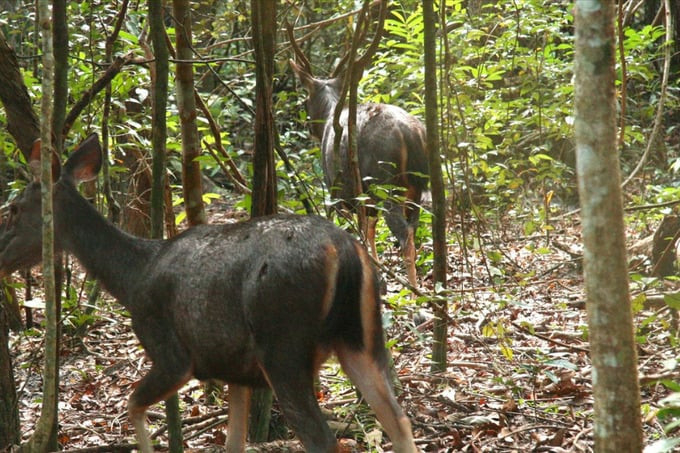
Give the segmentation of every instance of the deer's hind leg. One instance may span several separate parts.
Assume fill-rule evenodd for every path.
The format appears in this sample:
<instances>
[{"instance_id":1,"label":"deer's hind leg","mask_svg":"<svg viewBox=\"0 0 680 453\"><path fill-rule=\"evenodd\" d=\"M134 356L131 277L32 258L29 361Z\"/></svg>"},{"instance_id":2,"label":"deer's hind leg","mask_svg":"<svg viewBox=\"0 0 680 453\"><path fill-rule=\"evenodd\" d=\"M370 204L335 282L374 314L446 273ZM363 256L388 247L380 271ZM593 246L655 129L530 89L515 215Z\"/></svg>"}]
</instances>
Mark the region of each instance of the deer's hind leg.
<instances>
[{"instance_id":1,"label":"deer's hind leg","mask_svg":"<svg viewBox=\"0 0 680 453\"><path fill-rule=\"evenodd\" d=\"M229 384L229 408L228 431L226 449L227 453L242 453L245 449L248 425L248 418L250 406L251 388L234 384Z\"/></svg>"},{"instance_id":2,"label":"deer's hind leg","mask_svg":"<svg viewBox=\"0 0 680 453\"><path fill-rule=\"evenodd\" d=\"M139 446L139 450L143 453L149 453L153 451L150 438L145 426L145 415L148 407L169 397L181 388L192 377L191 368L187 361L186 366L178 367L169 367L167 363L154 364L150 370L142 379L130 398L128 405L128 411L130 419L134 427Z\"/></svg>"},{"instance_id":3,"label":"deer's hind leg","mask_svg":"<svg viewBox=\"0 0 680 453\"><path fill-rule=\"evenodd\" d=\"M289 343L287 348L277 348L271 344L266 348L261 367L278 400L286 421L297 435L308 452L321 453L334 453L339 451L337 441L324 419L317 402L314 387L314 379L316 374L314 352L310 353L294 347Z\"/></svg>"},{"instance_id":4,"label":"deer's hind leg","mask_svg":"<svg viewBox=\"0 0 680 453\"><path fill-rule=\"evenodd\" d=\"M404 260L404 264L409 282L413 287L417 287L416 259L415 236L415 228L417 227L419 216L419 207L408 200L406 207L393 201L388 200L385 204L386 209L385 220L388 226L399 242Z\"/></svg>"},{"instance_id":5,"label":"deer's hind leg","mask_svg":"<svg viewBox=\"0 0 680 453\"><path fill-rule=\"evenodd\" d=\"M410 453L417 452L411 429L410 422L401 409L393 393L388 375L385 358L377 358L370 354L366 348L359 350L354 349L346 345L341 345L335 348L337 355L343 369L350 379L357 387L372 409L391 440L395 453Z\"/></svg>"}]
</instances>

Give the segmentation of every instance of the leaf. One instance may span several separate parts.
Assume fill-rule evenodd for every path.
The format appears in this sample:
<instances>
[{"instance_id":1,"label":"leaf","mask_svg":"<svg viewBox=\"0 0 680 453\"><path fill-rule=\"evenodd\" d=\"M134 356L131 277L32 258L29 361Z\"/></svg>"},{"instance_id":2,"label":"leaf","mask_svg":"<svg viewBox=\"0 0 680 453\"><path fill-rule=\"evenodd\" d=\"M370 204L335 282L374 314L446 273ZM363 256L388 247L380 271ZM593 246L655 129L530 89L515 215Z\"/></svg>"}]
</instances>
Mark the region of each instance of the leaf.
<instances>
[{"instance_id":1,"label":"leaf","mask_svg":"<svg viewBox=\"0 0 680 453\"><path fill-rule=\"evenodd\" d=\"M672 308L676 310L680 309L680 293L672 293L670 294L665 294L664 297L664 303L671 308Z\"/></svg>"},{"instance_id":2,"label":"leaf","mask_svg":"<svg viewBox=\"0 0 680 453\"><path fill-rule=\"evenodd\" d=\"M503 355L508 361L512 360L514 356L514 352L512 348L508 345L503 343L500 346L501 351Z\"/></svg>"}]
</instances>

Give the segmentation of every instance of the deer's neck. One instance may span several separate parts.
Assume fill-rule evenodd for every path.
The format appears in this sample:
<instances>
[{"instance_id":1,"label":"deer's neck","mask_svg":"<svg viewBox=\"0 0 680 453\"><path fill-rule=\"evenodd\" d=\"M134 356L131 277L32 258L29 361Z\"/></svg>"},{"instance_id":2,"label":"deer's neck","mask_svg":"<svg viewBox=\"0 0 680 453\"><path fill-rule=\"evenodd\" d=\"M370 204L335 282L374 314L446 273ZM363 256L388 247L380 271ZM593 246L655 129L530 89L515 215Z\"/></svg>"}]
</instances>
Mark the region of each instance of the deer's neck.
<instances>
[{"instance_id":1,"label":"deer's neck","mask_svg":"<svg viewBox=\"0 0 680 453\"><path fill-rule=\"evenodd\" d=\"M308 112L312 122L311 126L312 134L320 140L323 136L323 132L326 122L333 120L334 113L339 97L339 92L330 84L328 83L319 87L308 103Z\"/></svg>"},{"instance_id":2,"label":"deer's neck","mask_svg":"<svg viewBox=\"0 0 680 453\"><path fill-rule=\"evenodd\" d=\"M94 207L77 192L76 188L67 183L61 182L55 186L55 238L59 247L75 255L88 272L98 279L106 289L124 305L128 302L130 295L139 279L143 278L144 270L159 248L163 241L138 238L124 232L116 227L96 211Z\"/></svg>"}]
</instances>

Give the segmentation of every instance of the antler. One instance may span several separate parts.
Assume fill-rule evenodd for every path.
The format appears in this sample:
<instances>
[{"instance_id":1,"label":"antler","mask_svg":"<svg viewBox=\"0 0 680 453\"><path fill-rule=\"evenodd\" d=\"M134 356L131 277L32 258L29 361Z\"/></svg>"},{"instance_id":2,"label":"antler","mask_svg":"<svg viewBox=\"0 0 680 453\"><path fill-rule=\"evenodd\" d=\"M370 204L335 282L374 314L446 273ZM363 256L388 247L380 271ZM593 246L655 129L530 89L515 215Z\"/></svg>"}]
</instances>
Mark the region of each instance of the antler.
<instances>
[{"instance_id":1,"label":"antler","mask_svg":"<svg viewBox=\"0 0 680 453\"><path fill-rule=\"evenodd\" d=\"M311 64L298 45L295 39L293 30L293 26L286 20L286 29L289 39L291 46L292 47L296 57L303 69L311 76L312 72Z\"/></svg>"}]
</instances>

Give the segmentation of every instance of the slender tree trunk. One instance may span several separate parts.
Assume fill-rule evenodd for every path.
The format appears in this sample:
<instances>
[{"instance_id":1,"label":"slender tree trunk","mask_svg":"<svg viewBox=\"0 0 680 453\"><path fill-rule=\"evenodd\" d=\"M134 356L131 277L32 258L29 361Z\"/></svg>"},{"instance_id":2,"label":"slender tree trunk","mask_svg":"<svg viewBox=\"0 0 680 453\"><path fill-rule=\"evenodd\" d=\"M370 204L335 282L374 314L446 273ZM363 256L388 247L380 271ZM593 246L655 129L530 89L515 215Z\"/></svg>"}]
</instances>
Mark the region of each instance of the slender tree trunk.
<instances>
[{"instance_id":1,"label":"slender tree trunk","mask_svg":"<svg viewBox=\"0 0 680 453\"><path fill-rule=\"evenodd\" d=\"M151 227L151 238L162 238L164 222L166 171L166 144L167 134L166 113L168 92L169 52L165 39L164 12L161 0L148 0L148 4L150 24L150 32L154 53L155 77L152 90L152 148ZM175 425L179 415L179 402L176 394L166 400L166 414L168 426ZM178 444L181 450L181 431L179 440L172 431L169 435L170 449L175 452Z\"/></svg>"},{"instance_id":2,"label":"slender tree trunk","mask_svg":"<svg viewBox=\"0 0 680 453\"><path fill-rule=\"evenodd\" d=\"M69 44L68 29L66 13L67 5L65 0L53 0L52 4L53 26L52 34L54 51L54 78L53 82L54 88L53 105L50 136L52 137L53 152L58 156L62 156L65 137L60 133L64 128L68 96L68 60ZM56 254L53 259L54 271L54 287L53 300L55 317L56 341L54 348L54 357L56 374L53 391L55 395L59 394L58 384L61 330L61 279L63 275L63 254ZM58 400L55 396L53 411L53 427L48 444L52 450L58 448L57 434L58 422ZM43 233L48 236L54 233ZM50 222L49 229L53 229ZM46 283L45 288L49 288Z\"/></svg>"},{"instance_id":3,"label":"slender tree trunk","mask_svg":"<svg viewBox=\"0 0 680 453\"><path fill-rule=\"evenodd\" d=\"M576 0L574 11L576 36L575 45L575 129L578 184L581 206L584 253L584 272L591 350L594 403L594 422L595 452L642 452L642 436L637 363L628 280L619 167L616 138L614 1Z\"/></svg>"},{"instance_id":4,"label":"slender tree trunk","mask_svg":"<svg viewBox=\"0 0 680 453\"><path fill-rule=\"evenodd\" d=\"M166 142L167 134L166 115L168 91L168 49L165 39L165 33L163 20L164 14L161 0L148 0L150 31L154 54L155 78L152 90L153 103L152 112L152 178L151 201L151 238L163 238L164 193L166 174Z\"/></svg>"},{"instance_id":5,"label":"slender tree trunk","mask_svg":"<svg viewBox=\"0 0 680 453\"><path fill-rule=\"evenodd\" d=\"M55 149L59 156L63 153L64 138L61 133L65 120L68 95L68 59L69 43L68 30L66 14L66 0L53 0L53 17L54 21L53 28L54 50L55 69L54 76L54 108L52 122L52 128L56 139L54 143Z\"/></svg>"},{"instance_id":6,"label":"slender tree trunk","mask_svg":"<svg viewBox=\"0 0 680 453\"><path fill-rule=\"evenodd\" d=\"M276 187L277 188L274 158L275 134L274 127L272 94L276 24L276 0L251 0L253 35L253 45L255 50L256 72L256 104L253 167L254 168L251 213L252 217L272 214L277 211ZM271 415L272 395L271 388L253 390L251 401L251 410L249 430L250 440L254 442L263 442L268 440Z\"/></svg>"},{"instance_id":7,"label":"slender tree trunk","mask_svg":"<svg viewBox=\"0 0 680 453\"><path fill-rule=\"evenodd\" d=\"M432 227L434 259L433 274L435 288L446 287L446 267L447 259L446 236L446 204L440 154L438 118L436 64L436 47L435 36L437 20L434 10L433 0L423 0L424 26L425 92L426 127L427 133L427 153L429 160L430 180L433 206ZM438 297L433 303L433 309L435 317L432 358L433 360L432 371L445 371L447 363L447 343L448 307L446 298Z\"/></svg>"},{"instance_id":8,"label":"slender tree trunk","mask_svg":"<svg viewBox=\"0 0 680 453\"><path fill-rule=\"evenodd\" d=\"M183 192L185 208L189 225L205 224L206 220L202 196L202 190L200 164L197 159L200 155L200 143L196 121L197 113L194 95L193 64L179 61L176 65L176 86L177 100L180 119L182 140L182 156ZM176 55L178 60L183 61L193 60L193 53L191 48L192 38L191 10L188 0L173 0L173 14L176 21Z\"/></svg>"},{"instance_id":9,"label":"slender tree trunk","mask_svg":"<svg viewBox=\"0 0 680 453\"><path fill-rule=\"evenodd\" d=\"M52 42L52 20L49 9L48 0L39 0L39 20L41 31L43 58L43 71L41 113L41 169L40 173L41 185L42 229L42 255L45 301L46 332L45 337L45 362L43 380L43 399L41 415L28 446L30 452L54 451L58 447L49 441L57 439L53 434L56 429L56 416L58 373L58 363L57 306L55 298L56 291L54 241L52 199L52 119L54 79L54 60Z\"/></svg>"}]
</instances>

